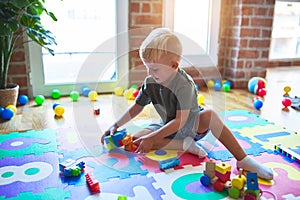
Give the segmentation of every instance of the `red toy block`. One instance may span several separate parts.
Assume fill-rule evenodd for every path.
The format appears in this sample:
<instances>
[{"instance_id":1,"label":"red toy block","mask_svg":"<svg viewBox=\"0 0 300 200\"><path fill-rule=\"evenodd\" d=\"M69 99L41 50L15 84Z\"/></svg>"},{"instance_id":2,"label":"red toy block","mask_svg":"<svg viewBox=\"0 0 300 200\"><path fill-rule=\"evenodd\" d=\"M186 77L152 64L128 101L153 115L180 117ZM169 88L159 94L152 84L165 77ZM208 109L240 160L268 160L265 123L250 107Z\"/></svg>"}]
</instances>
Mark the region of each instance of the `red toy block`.
<instances>
[{"instance_id":1,"label":"red toy block","mask_svg":"<svg viewBox=\"0 0 300 200\"><path fill-rule=\"evenodd\" d=\"M88 185L91 192L95 192L99 193L100 191L100 186L98 181L92 177L90 173L86 173L88 174L85 174L86 180Z\"/></svg>"},{"instance_id":2,"label":"red toy block","mask_svg":"<svg viewBox=\"0 0 300 200\"><path fill-rule=\"evenodd\" d=\"M223 182L226 183L224 182L230 181L230 176L231 172L230 171L224 174L219 173L221 172L215 171L215 175Z\"/></svg>"}]
</instances>

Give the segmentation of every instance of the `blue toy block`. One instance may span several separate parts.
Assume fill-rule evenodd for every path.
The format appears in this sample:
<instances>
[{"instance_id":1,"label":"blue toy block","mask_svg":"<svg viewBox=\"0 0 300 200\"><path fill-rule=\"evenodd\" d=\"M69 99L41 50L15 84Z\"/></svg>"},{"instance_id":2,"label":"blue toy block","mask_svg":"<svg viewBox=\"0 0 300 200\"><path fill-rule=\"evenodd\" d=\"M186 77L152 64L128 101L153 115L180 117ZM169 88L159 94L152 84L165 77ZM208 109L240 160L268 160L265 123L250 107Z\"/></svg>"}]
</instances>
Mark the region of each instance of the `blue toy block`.
<instances>
[{"instance_id":1,"label":"blue toy block","mask_svg":"<svg viewBox=\"0 0 300 200\"><path fill-rule=\"evenodd\" d=\"M113 143L116 144L114 145L119 147L120 145L119 146L119 141L120 141L125 138L125 137L127 134L127 133L126 129L123 129L123 130L115 132L112 136Z\"/></svg>"},{"instance_id":2,"label":"blue toy block","mask_svg":"<svg viewBox=\"0 0 300 200\"><path fill-rule=\"evenodd\" d=\"M161 170L163 170L177 166L180 164L180 159L176 157L172 158L171 158L164 160L159 161L158 164Z\"/></svg>"},{"instance_id":3,"label":"blue toy block","mask_svg":"<svg viewBox=\"0 0 300 200\"><path fill-rule=\"evenodd\" d=\"M258 180L257 173L247 172L246 176L247 184L247 189L250 190L259 190L258 184Z\"/></svg>"}]
</instances>

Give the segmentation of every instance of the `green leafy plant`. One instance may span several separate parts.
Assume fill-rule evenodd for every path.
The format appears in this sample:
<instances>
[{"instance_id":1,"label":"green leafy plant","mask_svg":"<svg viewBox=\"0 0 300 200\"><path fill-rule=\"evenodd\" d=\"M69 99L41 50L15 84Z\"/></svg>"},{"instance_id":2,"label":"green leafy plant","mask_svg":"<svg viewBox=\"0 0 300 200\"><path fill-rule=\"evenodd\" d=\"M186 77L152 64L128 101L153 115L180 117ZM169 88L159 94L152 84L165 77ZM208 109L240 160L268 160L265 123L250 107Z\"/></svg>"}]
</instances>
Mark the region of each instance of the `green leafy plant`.
<instances>
[{"instance_id":1,"label":"green leafy plant","mask_svg":"<svg viewBox=\"0 0 300 200\"><path fill-rule=\"evenodd\" d=\"M12 56L13 52L25 43L33 41L39 45L45 48L54 56L54 52L49 46L56 44L55 39L50 31L44 28L41 21L41 14L46 13L54 21L58 21L53 13L48 11L45 7L45 0L0 0L0 49L1 53L0 64L1 62L0 71L0 89L5 89L7 86L7 79L11 56ZM19 40L25 35L27 35L26 40Z\"/></svg>"}]
</instances>

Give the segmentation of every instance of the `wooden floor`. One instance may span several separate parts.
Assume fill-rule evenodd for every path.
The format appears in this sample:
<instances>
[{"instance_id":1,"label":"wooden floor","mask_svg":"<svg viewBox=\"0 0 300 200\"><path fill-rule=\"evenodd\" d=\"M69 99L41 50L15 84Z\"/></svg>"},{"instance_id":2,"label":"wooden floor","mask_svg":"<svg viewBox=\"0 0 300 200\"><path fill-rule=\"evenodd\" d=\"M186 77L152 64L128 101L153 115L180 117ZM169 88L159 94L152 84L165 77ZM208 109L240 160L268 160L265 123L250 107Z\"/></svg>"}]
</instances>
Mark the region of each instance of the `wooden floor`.
<instances>
[{"instance_id":1,"label":"wooden floor","mask_svg":"<svg viewBox=\"0 0 300 200\"><path fill-rule=\"evenodd\" d=\"M17 115L12 119L8 121L0 121L0 132L5 133L13 131L38 130L46 128L73 127L87 131L95 131L100 133L106 129L116 118L121 115L132 102L127 100L123 97L119 97L114 95L100 95L97 102L92 103L87 97L80 97L78 102L72 102L69 97L65 97L58 100L47 99L45 103L41 106L36 106L34 102L30 101L27 105L18 107ZM275 68L269 69L266 77L267 83L267 94L264 98L264 105L260 111L252 107L252 98L256 96L247 90L241 90L233 89L228 93L222 92L218 92L201 87L199 92L205 96L205 103L204 107L212 108L219 112L221 111L237 109L247 110L273 122L290 130L300 133L300 112L290 107L288 112L281 109L283 108L281 102L284 94L283 87L289 85L292 89L289 95L294 96L300 96L300 67L292 67L288 68ZM65 113L62 118L56 119L51 106L56 102L61 103L65 108ZM158 116L153 110L152 106L148 106L137 119L149 118L150 117L157 118ZM93 115L93 109L99 107L102 113L98 116Z\"/></svg>"}]
</instances>

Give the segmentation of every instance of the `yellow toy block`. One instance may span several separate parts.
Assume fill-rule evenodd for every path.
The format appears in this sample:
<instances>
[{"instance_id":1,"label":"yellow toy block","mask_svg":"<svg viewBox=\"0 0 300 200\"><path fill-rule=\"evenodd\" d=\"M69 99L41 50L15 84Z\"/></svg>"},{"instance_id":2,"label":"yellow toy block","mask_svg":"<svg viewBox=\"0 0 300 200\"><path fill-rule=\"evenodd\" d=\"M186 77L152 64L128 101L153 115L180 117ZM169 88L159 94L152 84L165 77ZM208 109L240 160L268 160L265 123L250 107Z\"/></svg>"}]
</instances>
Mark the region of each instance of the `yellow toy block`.
<instances>
[{"instance_id":1,"label":"yellow toy block","mask_svg":"<svg viewBox=\"0 0 300 200\"><path fill-rule=\"evenodd\" d=\"M222 163L224 162L216 164L216 168L215 169L216 171L222 174L226 174L227 172L231 172L231 165L230 165L226 163Z\"/></svg>"},{"instance_id":2,"label":"yellow toy block","mask_svg":"<svg viewBox=\"0 0 300 200\"><path fill-rule=\"evenodd\" d=\"M244 187L246 183L246 178L242 173L242 169L239 170L239 175L236 177L232 179L232 186L239 189L240 191L243 187L244 189Z\"/></svg>"},{"instance_id":3,"label":"yellow toy block","mask_svg":"<svg viewBox=\"0 0 300 200\"><path fill-rule=\"evenodd\" d=\"M126 145L124 146L131 144L133 141L133 136L131 134L127 134L122 140L123 145Z\"/></svg>"}]
</instances>

